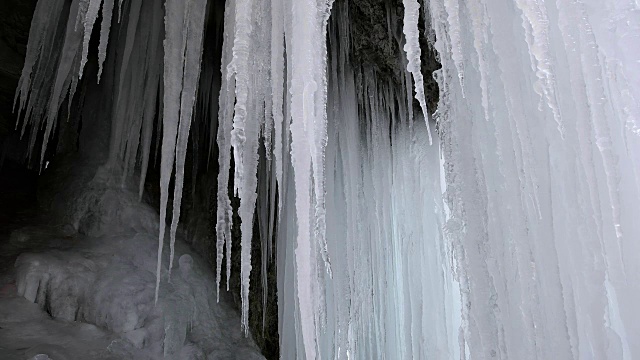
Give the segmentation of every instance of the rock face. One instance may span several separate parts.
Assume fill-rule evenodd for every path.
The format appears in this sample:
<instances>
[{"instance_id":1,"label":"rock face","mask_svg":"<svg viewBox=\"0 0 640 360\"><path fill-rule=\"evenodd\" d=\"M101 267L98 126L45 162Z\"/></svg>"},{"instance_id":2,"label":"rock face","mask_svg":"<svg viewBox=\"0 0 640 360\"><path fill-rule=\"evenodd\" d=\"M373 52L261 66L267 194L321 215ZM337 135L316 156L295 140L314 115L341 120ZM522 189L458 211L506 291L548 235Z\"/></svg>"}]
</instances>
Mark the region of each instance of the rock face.
<instances>
[{"instance_id":1,"label":"rock face","mask_svg":"<svg viewBox=\"0 0 640 360\"><path fill-rule=\"evenodd\" d=\"M379 78L387 78L399 85L404 76L406 56L402 47L404 43L402 36L402 22L404 11L402 0L350 0L347 5L351 21L352 63L365 67L372 67L378 74ZM421 49L421 68L425 82L425 94L430 111L435 110L438 99L438 85L431 75L436 70L441 67L436 57L435 51L428 45L423 19L422 7L419 24Z\"/></svg>"}]
</instances>

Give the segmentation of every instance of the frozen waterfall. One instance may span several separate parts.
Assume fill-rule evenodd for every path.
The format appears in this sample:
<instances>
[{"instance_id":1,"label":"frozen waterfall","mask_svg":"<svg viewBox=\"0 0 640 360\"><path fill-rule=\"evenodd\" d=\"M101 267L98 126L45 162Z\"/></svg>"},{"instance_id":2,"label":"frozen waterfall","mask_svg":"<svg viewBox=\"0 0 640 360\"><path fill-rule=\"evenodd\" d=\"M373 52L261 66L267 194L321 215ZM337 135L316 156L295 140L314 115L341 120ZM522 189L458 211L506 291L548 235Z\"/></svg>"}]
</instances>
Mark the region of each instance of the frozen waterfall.
<instances>
[{"instance_id":1,"label":"frozen waterfall","mask_svg":"<svg viewBox=\"0 0 640 360\"><path fill-rule=\"evenodd\" d=\"M40 0L32 24L27 55L15 100L23 119L22 130L30 129L30 155L39 148L42 158L67 102L69 108L87 61L92 31L101 13L98 53L100 79L115 82L108 169L124 169L124 178L139 170L142 190L155 139L161 138L160 216L156 298L173 266L173 249L180 213L191 124L207 122L207 149L218 148L217 214L215 227L217 287L223 286L223 274L241 277L242 327L248 333L252 242L262 241L263 262L276 261L281 358L556 359L634 359L640 357L640 229L637 219L640 214L640 3L634 0L403 0L404 14L387 5L387 40L401 49L392 60L401 74L399 84L356 62L350 53L354 36L348 2L328 0L225 0L220 90L206 99L216 99L217 117L195 117L196 98L217 88L208 77L201 80L201 58L205 47L206 0L167 1L133 0L116 4L111 0ZM426 50L436 50L442 68L433 73L439 87L438 108L428 108L421 59ZM231 274L232 228L241 229L241 273ZM160 260L166 239L172 251L168 265ZM167 212L172 211L168 240L165 232ZM260 236L254 238L254 218L259 222ZM240 200L238 209L231 206L234 195ZM241 223L233 224L234 211Z\"/></svg>"},{"instance_id":2,"label":"frozen waterfall","mask_svg":"<svg viewBox=\"0 0 640 360\"><path fill-rule=\"evenodd\" d=\"M438 116L445 165L446 201L451 213L444 230L454 251L455 272L462 296L463 343L468 358L495 358L632 359L640 356L640 344L634 334L640 333L640 314L634 306L640 299L640 228L636 219L640 211L640 139L638 131L640 108L640 52L635 44L640 43L640 6L634 1L573 1L448 0L428 3L433 26L433 43L440 55L443 69L437 74L441 88Z\"/></svg>"}]
</instances>

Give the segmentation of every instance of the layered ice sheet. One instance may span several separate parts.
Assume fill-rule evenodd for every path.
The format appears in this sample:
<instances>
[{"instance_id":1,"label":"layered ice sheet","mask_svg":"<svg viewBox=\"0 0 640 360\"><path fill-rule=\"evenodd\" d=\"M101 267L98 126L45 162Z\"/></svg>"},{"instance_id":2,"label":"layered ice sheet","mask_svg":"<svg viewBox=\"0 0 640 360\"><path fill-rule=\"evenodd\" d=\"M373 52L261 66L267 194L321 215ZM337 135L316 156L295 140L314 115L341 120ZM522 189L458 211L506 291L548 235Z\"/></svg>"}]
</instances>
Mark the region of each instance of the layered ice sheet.
<instances>
[{"instance_id":1,"label":"layered ice sheet","mask_svg":"<svg viewBox=\"0 0 640 360\"><path fill-rule=\"evenodd\" d=\"M640 300L639 229L636 219L640 211L640 138L637 131L637 116L640 104L638 78L640 51L630 43L640 41L640 10L634 1L584 1L432 0L428 6L443 69L437 73L441 90L438 110L447 187L445 196L452 215L445 228L455 252L455 274L461 286L464 348L468 358L532 359L537 358L587 358L632 359L640 356L640 345L633 334L639 333L639 314L634 305Z\"/></svg>"}]
</instances>

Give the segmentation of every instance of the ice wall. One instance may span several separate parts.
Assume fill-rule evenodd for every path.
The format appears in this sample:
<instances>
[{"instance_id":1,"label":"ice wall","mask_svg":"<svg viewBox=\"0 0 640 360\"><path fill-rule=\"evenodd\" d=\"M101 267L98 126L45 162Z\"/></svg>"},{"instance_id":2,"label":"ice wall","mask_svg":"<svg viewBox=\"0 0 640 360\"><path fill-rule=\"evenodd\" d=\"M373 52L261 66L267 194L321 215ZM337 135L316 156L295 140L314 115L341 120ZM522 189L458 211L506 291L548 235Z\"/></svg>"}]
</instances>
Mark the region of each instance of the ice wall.
<instances>
[{"instance_id":1,"label":"ice wall","mask_svg":"<svg viewBox=\"0 0 640 360\"><path fill-rule=\"evenodd\" d=\"M468 358L532 359L536 358L631 359L640 356L640 345L634 334L640 333L638 312L635 305L640 299L639 228L636 219L640 211L640 139L638 135L640 52L636 45L640 40L640 6L634 1L589 1L432 0L427 8L433 27L432 42L440 55L443 69L437 73L441 91L438 113L446 173L446 199L452 215L444 228L455 251L455 275L461 285L464 347Z\"/></svg>"},{"instance_id":2,"label":"ice wall","mask_svg":"<svg viewBox=\"0 0 640 360\"><path fill-rule=\"evenodd\" d=\"M328 140L325 160L326 192L327 250L331 257L332 276L319 271L321 288L314 294L326 309L314 333L317 358L459 358L457 344L460 308L458 287L452 273L452 248L446 243L441 231L446 219L441 187L439 143L435 137L431 146L424 116L411 106L414 95L411 75L400 78L407 83L398 84L388 79L381 79L373 69L364 69L350 62L351 31L347 4L336 4L330 22L328 37ZM297 218L292 209L299 190L290 184L293 163L284 160L285 188L277 235L278 284L281 355L285 358L309 358L299 328L304 326L296 296L297 273L294 259ZM400 66L407 63L404 52L396 60ZM404 41L400 32L388 41ZM322 260L311 264L322 270ZM395 19L389 25L391 33L397 24Z\"/></svg>"}]
</instances>

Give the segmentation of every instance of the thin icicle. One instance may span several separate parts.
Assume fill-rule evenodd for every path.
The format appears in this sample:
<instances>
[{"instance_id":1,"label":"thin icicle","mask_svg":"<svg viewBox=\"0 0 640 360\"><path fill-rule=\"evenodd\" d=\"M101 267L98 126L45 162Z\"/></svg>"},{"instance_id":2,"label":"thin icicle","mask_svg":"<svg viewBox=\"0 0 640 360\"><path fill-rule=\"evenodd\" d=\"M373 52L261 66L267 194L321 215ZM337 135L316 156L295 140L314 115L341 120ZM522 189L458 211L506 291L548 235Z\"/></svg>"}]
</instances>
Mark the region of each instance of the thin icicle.
<instances>
[{"instance_id":1,"label":"thin icicle","mask_svg":"<svg viewBox=\"0 0 640 360\"><path fill-rule=\"evenodd\" d=\"M275 174L277 185L280 190L278 194L278 214L282 214L283 198L283 149L282 145L283 139L283 123L284 119L283 115L284 89L284 17L284 0L272 0L271 5L271 71L272 93L272 113L274 126L273 152L275 160Z\"/></svg>"},{"instance_id":2,"label":"thin icicle","mask_svg":"<svg viewBox=\"0 0 640 360\"><path fill-rule=\"evenodd\" d=\"M40 166L43 166L44 157L49 139L52 134L57 122L58 111L71 85L71 78L78 75L74 71L77 67L79 51L82 41L82 32L78 30L73 22L69 21L66 29L65 38L59 65L56 72L55 80L49 101L45 130L40 159ZM87 8L85 3L75 1L70 10L71 14L76 13L77 18L84 18ZM76 89L71 89L72 92Z\"/></svg>"},{"instance_id":3,"label":"thin icicle","mask_svg":"<svg viewBox=\"0 0 640 360\"><path fill-rule=\"evenodd\" d=\"M180 103L180 116L175 153L175 178L173 205L173 214L170 233L170 252L169 273L170 275L173 263L177 227L180 216L180 209L184 179L184 172L189 134L199 78L204 28L204 22L206 10L206 0L192 0L185 11L184 16L182 33L184 44L182 45L184 50L182 84Z\"/></svg>"},{"instance_id":4,"label":"thin icicle","mask_svg":"<svg viewBox=\"0 0 640 360\"><path fill-rule=\"evenodd\" d=\"M536 0L532 1L516 0L516 4L522 12L523 22L528 22L529 29L526 30L531 32L531 38L527 37L527 42L530 53L535 60L536 73L539 82L535 86L535 90L540 96L545 98L547 106L552 110L553 116L558 126L559 133L563 136L565 131L559 108L556 92L556 82L549 47L549 22L546 11L544 1Z\"/></svg>"},{"instance_id":5,"label":"thin icicle","mask_svg":"<svg viewBox=\"0 0 640 360\"><path fill-rule=\"evenodd\" d=\"M87 57L89 48L89 42L93 29L96 20L103 0L89 0L88 8L83 22L84 26L84 33L82 49L82 55L80 67L79 72L79 78L82 78L84 67L87 61Z\"/></svg>"},{"instance_id":6,"label":"thin icicle","mask_svg":"<svg viewBox=\"0 0 640 360\"><path fill-rule=\"evenodd\" d=\"M403 31L406 41L404 48L408 61L407 70L412 74L415 88L415 98L419 101L428 130L429 143L433 144L430 128L428 125L429 114L425 98L424 87L424 80L421 71L421 51L419 43L419 31L418 26L420 5L418 0L403 0L404 8L404 14Z\"/></svg>"},{"instance_id":7,"label":"thin icicle","mask_svg":"<svg viewBox=\"0 0 640 360\"><path fill-rule=\"evenodd\" d=\"M59 9L63 0L54 0L52 1L38 1L31 24L25 59L23 67L14 98L14 112L17 103L19 108L18 119L21 111L27 106L27 100L35 77L45 75L37 73L41 66L46 63L45 55L49 54L49 50L53 45L54 41L53 37L60 15ZM29 120L25 117L25 123ZM19 123L16 122L16 129Z\"/></svg>"},{"instance_id":8,"label":"thin icicle","mask_svg":"<svg viewBox=\"0 0 640 360\"><path fill-rule=\"evenodd\" d=\"M103 67L106 57L108 43L111 24L114 6L114 0L104 0L102 11L102 19L100 35L100 40L98 54L99 69L98 72L98 81L99 83L103 71Z\"/></svg>"},{"instance_id":9,"label":"thin icicle","mask_svg":"<svg viewBox=\"0 0 640 360\"><path fill-rule=\"evenodd\" d=\"M155 299L157 304L160 286L162 257L165 234L167 205L168 201L169 184L173 171L178 127L180 116L180 95L182 88L182 80L184 65L184 28L185 4L179 0L167 0L165 4L165 29L164 52L164 70L163 131L161 153L160 186L160 216L158 257L157 261Z\"/></svg>"},{"instance_id":10,"label":"thin icicle","mask_svg":"<svg viewBox=\"0 0 640 360\"><path fill-rule=\"evenodd\" d=\"M231 144L229 137L232 127L233 105L235 90L235 79L233 73L229 73L229 69L227 65L231 60L232 56L231 47L233 43L232 37L235 32L235 24L233 20L235 16L235 1L227 1L225 10L224 29L224 42L222 52L222 64L221 68L222 80L219 97L217 142L219 151L219 167L217 197L216 233L217 249L216 272L217 296L218 302L224 252L226 242L226 289L229 290L231 267L231 240L232 216L233 212L228 192L230 166L231 160Z\"/></svg>"},{"instance_id":11,"label":"thin icicle","mask_svg":"<svg viewBox=\"0 0 640 360\"><path fill-rule=\"evenodd\" d=\"M485 13L485 9L484 0L470 0L466 2L472 22L473 34L473 43L478 59L478 64L480 76L480 84L482 96L482 105L484 110L485 120L489 120L489 93L487 81L488 81L487 67L484 50L484 46L488 41L487 22L488 20Z\"/></svg>"},{"instance_id":12,"label":"thin icicle","mask_svg":"<svg viewBox=\"0 0 640 360\"><path fill-rule=\"evenodd\" d=\"M128 75L128 69L133 51L136 35L138 31L138 23L140 19L140 13L142 4L142 0L131 0L130 12L128 18L126 37L124 51L122 55L122 59L120 71L120 86L118 92L119 96L125 96L122 92L122 86L125 82L124 78ZM121 101L120 97L118 100Z\"/></svg>"},{"instance_id":13,"label":"thin icicle","mask_svg":"<svg viewBox=\"0 0 640 360\"><path fill-rule=\"evenodd\" d=\"M141 156L142 161L140 169L139 192L139 199L143 199L142 198L149 162L155 117L158 104L160 75L162 70L162 65L160 61L159 53L162 49L162 45L160 36L162 27L162 7L158 4L154 3L153 10L153 27L155 31L152 31L150 40L150 62L146 79L145 91L143 129L142 133Z\"/></svg>"},{"instance_id":14,"label":"thin icicle","mask_svg":"<svg viewBox=\"0 0 640 360\"><path fill-rule=\"evenodd\" d=\"M122 17L122 9L123 1L125 0L117 0L119 1L118 8L118 21L120 24Z\"/></svg>"},{"instance_id":15,"label":"thin icicle","mask_svg":"<svg viewBox=\"0 0 640 360\"><path fill-rule=\"evenodd\" d=\"M458 77L462 91L463 97L465 92L464 81L464 62L462 46L461 27L459 9L459 0L444 0L444 8L446 11L448 23L448 34L450 38L451 46L451 56L457 70Z\"/></svg>"}]
</instances>

